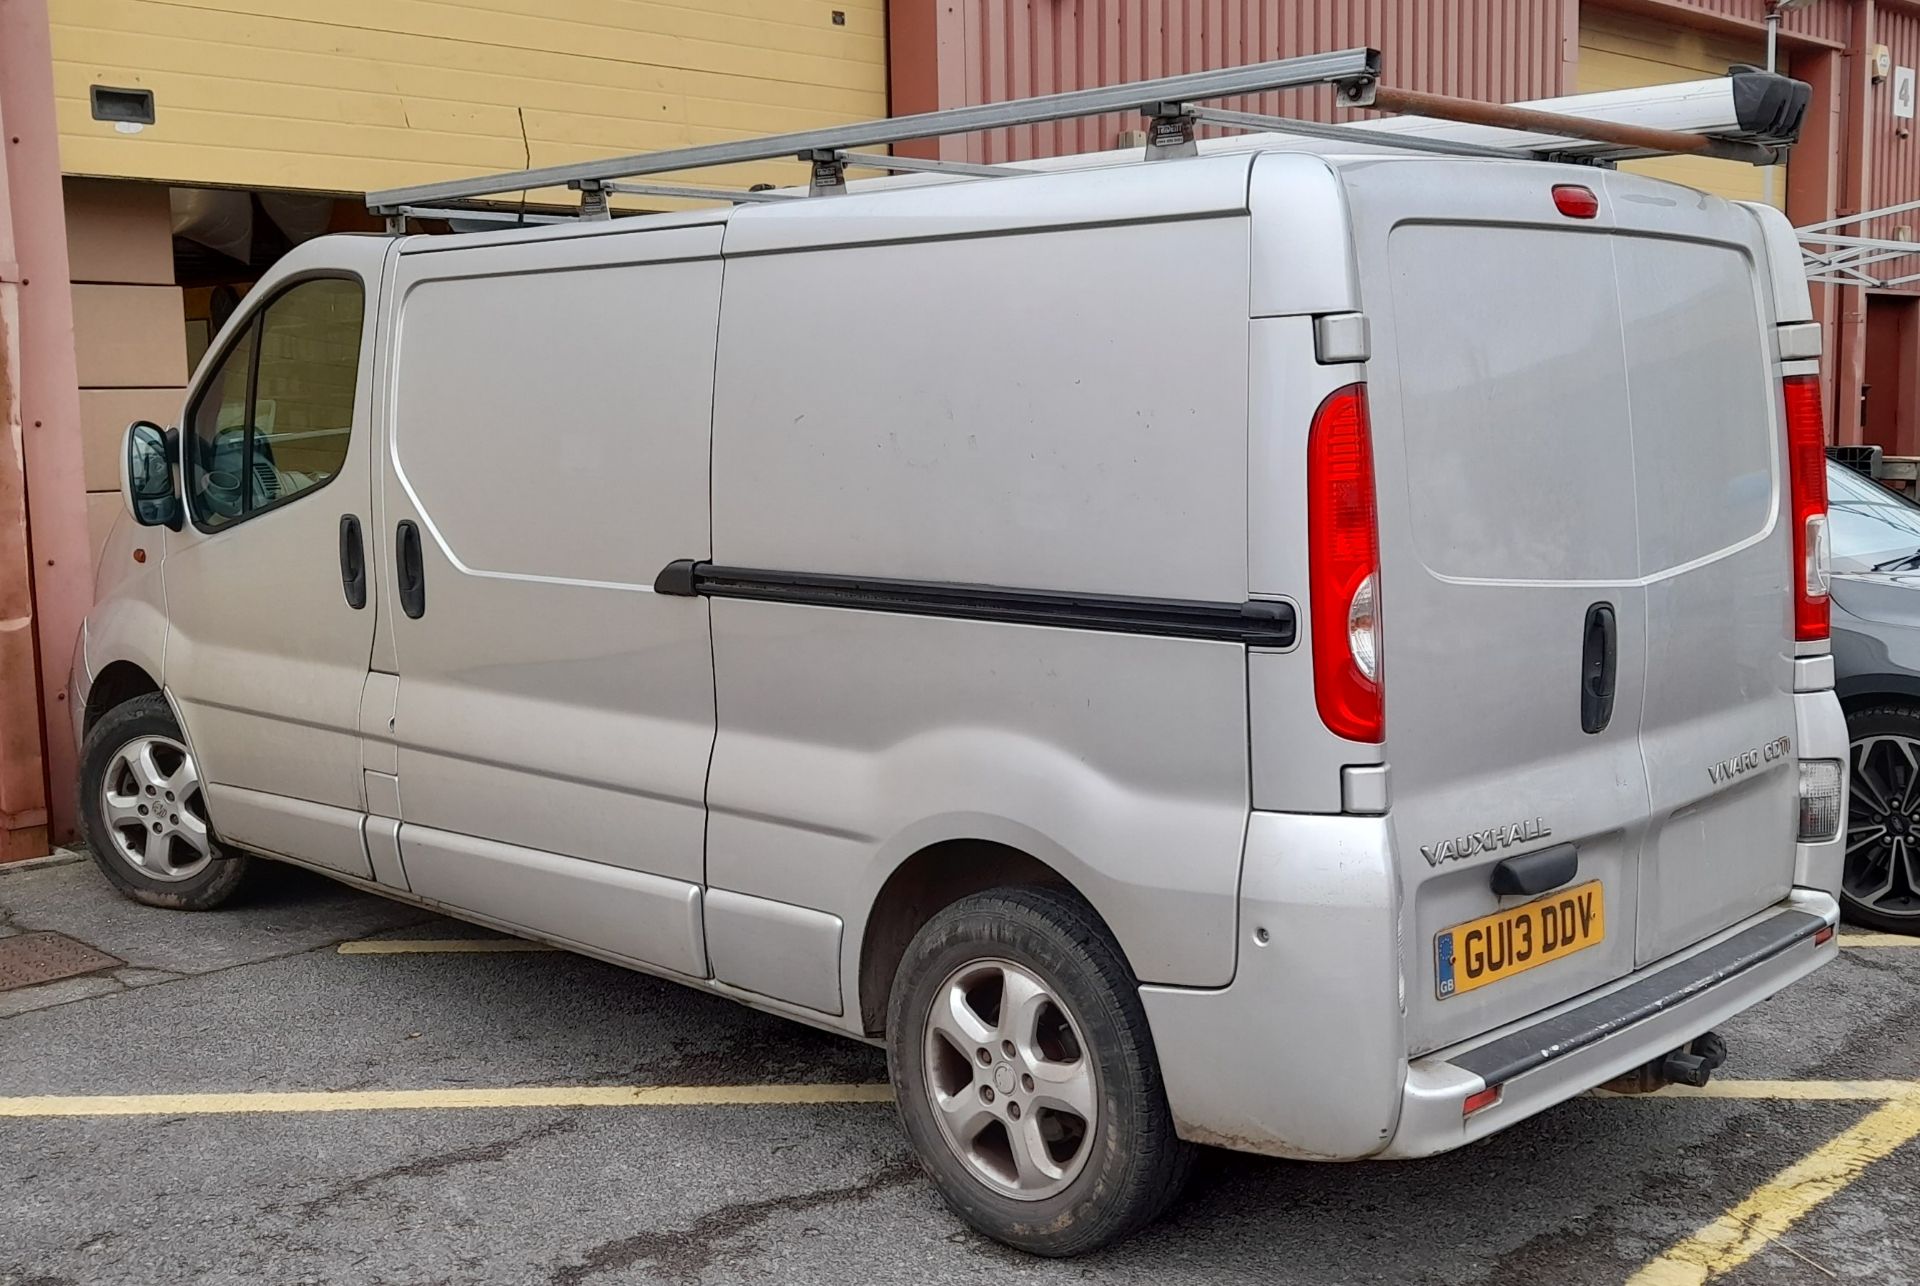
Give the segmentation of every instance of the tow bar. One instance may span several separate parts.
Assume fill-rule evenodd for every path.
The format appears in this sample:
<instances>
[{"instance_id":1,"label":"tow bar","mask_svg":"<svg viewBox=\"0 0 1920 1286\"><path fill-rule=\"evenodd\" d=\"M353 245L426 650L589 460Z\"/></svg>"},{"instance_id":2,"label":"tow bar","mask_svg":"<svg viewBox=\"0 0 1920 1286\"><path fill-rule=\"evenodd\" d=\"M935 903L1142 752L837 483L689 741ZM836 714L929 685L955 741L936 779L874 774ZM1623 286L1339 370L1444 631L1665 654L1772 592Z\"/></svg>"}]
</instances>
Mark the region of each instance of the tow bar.
<instances>
[{"instance_id":1,"label":"tow bar","mask_svg":"<svg viewBox=\"0 0 1920 1286\"><path fill-rule=\"evenodd\" d=\"M1713 1072L1723 1065L1728 1051L1724 1039L1714 1032L1707 1032L1687 1044L1604 1084L1601 1088L1615 1093L1632 1094L1652 1093L1671 1083L1699 1087L1708 1084Z\"/></svg>"}]
</instances>

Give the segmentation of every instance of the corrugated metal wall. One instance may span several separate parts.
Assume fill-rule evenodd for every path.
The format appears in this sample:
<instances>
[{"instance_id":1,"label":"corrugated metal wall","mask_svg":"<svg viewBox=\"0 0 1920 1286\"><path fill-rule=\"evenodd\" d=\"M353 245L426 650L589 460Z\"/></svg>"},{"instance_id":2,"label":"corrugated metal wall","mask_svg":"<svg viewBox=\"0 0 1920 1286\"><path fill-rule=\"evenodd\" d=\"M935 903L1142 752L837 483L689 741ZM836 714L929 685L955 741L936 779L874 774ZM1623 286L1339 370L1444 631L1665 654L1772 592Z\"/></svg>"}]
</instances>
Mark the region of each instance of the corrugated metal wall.
<instances>
[{"instance_id":1,"label":"corrugated metal wall","mask_svg":"<svg viewBox=\"0 0 1920 1286\"><path fill-rule=\"evenodd\" d=\"M1892 78L1882 83L1866 87L1869 148L1866 208L1879 208L1920 198L1920 141L1915 135L1920 119L1902 119L1892 116ZM1894 67L1920 68L1920 15L1883 6L1876 13L1874 41L1889 46ZM1873 221L1866 235L1896 237L1900 225L1920 234L1920 211L1913 211Z\"/></svg>"},{"instance_id":2,"label":"corrugated metal wall","mask_svg":"<svg viewBox=\"0 0 1920 1286\"><path fill-rule=\"evenodd\" d=\"M896 112L937 105L901 102L903 79L958 74L940 89L938 106L971 104L1357 46L1381 48L1387 76L1394 85L1506 101L1558 93L1576 33L1572 0L940 0L933 25L938 27L939 56L922 49L920 65L902 65L916 55L894 44ZM996 160L1112 147L1120 130L1140 128L1139 118L1113 117L995 133L948 145L947 155ZM1328 90L1262 96L1242 109L1324 118L1333 114Z\"/></svg>"},{"instance_id":3,"label":"corrugated metal wall","mask_svg":"<svg viewBox=\"0 0 1920 1286\"><path fill-rule=\"evenodd\" d=\"M1358 45L1382 49L1388 80L1395 84L1505 102L1572 91L1569 69L1575 58L1580 0L891 0L893 111L901 113L972 104ZM1119 131L1139 127L1133 118L1109 117L945 142L943 155L993 160L1111 147ZM1768 0L1624 0L1619 9L1649 21L1700 22L1728 34L1763 32ZM1847 41L1855 5L1849 0L1828 0L1783 16L1785 37L1838 46ZM1323 91L1268 96L1248 109L1329 118L1330 97ZM1885 5L1883 25L1895 17Z\"/></svg>"},{"instance_id":4,"label":"corrugated metal wall","mask_svg":"<svg viewBox=\"0 0 1920 1286\"><path fill-rule=\"evenodd\" d=\"M1782 29L1783 34L1843 44L1849 31L1851 3L1847 0L1824 0L1809 7L1783 14ZM1668 5L1756 26L1763 26L1767 7L1767 0L1657 0Z\"/></svg>"}]
</instances>

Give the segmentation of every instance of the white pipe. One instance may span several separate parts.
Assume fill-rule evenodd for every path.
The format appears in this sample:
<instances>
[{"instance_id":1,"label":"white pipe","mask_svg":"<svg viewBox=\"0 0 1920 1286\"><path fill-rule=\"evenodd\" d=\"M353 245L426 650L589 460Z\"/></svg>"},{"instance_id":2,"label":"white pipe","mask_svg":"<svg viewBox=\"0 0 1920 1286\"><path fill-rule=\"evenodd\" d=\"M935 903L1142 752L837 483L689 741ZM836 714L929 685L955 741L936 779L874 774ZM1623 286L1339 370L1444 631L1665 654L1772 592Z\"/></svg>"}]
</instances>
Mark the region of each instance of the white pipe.
<instances>
[{"instance_id":1,"label":"white pipe","mask_svg":"<svg viewBox=\"0 0 1920 1286\"><path fill-rule=\"evenodd\" d=\"M1777 37L1780 20L1780 12L1777 4L1769 4L1766 16L1766 72L1772 73L1776 72L1777 48ZM1763 193L1765 204L1775 205L1775 166L1768 166L1763 171Z\"/></svg>"}]
</instances>

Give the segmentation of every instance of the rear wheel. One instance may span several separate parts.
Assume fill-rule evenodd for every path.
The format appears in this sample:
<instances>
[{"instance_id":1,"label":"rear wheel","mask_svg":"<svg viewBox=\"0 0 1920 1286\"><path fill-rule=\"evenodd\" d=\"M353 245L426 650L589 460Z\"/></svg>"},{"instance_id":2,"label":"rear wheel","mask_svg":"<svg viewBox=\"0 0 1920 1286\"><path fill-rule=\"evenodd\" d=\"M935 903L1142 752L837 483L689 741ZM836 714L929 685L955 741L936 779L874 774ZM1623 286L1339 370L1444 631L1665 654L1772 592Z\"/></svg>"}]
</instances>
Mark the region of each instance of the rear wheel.
<instances>
[{"instance_id":1,"label":"rear wheel","mask_svg":"<svg viewBox=\"0 0 1920 1286\"><path fill-rule=\"evenodd\" d=\"M1850 712L1850 788L1842 898L1844 914L1851 922L1888 932L1920 934L1920 706L1885 704Z\"/></svg>"},{"instance_id":2,"label":"rear wheel","mask_svg":"<svg viewBox=\"0 0 1920 1286\"><path fill-rule=\"evenodd\" d=\"M157 693L140 696L104 714L89 733L82 748L80 818L84 840L106 877L128 898L150 905L189 910L211 909L230 899L244 881L251 860L222 846L211 829L198 767L163 696Z\"/></svg>"},{"instance_id":3,"label":"rear wheel","mask_svg":"<svg viewBox=\"0 0 1920 1286\"><path fill-rule=\"evenodd\" d=\"M1030 1252L1056 1257L1083 1253L1126 1237L1159 1215L1177 1196L1190 1170L1193 1148L1176 1138L1135 978L1092 908L1070 894L1014 887L969 897L941 911L914 937L896 977L890 1005L889 1062L903 1123L933 1181L954 1212L988 1236Z\"/></svg>"}]
</instances>

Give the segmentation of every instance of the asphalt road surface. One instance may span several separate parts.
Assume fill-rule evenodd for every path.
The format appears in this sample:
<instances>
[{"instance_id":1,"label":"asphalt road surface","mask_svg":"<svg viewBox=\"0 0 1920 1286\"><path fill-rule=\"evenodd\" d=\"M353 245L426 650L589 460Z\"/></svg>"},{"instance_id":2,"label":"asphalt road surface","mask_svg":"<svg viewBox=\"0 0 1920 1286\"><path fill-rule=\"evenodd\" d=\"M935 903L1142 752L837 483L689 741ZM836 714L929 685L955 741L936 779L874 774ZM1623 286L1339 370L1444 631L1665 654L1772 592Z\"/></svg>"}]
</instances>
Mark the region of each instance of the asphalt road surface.
<instances>
[{"instance_id":1,"label":"asphalt road surface","mask_svg":"<svg viewBox=\"0 0 1920 1286\"><path fill-rule=\"evenodd\" d=\"M1189 1194L1166 1221L1125 1245L1072 1263L1034 1260L977 1237L947 1213L919 1171L883 1094L880 1052L584 958L492 938L483 949L446 949L491 935L286 870L240 908L195 916L121 902L87 862L0 868L0 936L54 929L127 963L82 977L0 992L0 1285L222 1283L906 1283L978 1282L1265 1283L1920 1282L1920 946L1849 944L1838 963L1725 1028L1732 1057L1709 1097L1581 1098L1479 1145L1428 1162L1317 1166L1208 1152Z\"/></svg>"}]
</instances>

